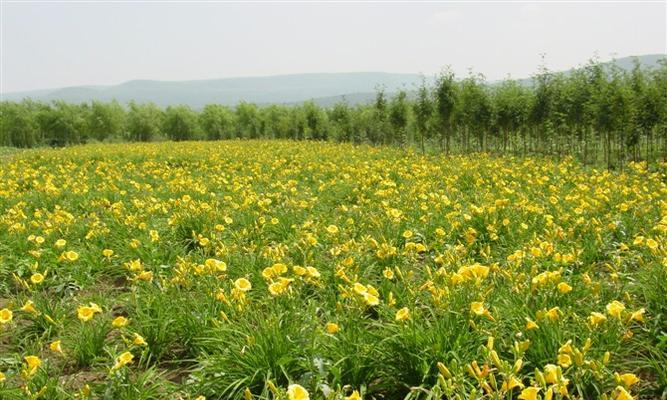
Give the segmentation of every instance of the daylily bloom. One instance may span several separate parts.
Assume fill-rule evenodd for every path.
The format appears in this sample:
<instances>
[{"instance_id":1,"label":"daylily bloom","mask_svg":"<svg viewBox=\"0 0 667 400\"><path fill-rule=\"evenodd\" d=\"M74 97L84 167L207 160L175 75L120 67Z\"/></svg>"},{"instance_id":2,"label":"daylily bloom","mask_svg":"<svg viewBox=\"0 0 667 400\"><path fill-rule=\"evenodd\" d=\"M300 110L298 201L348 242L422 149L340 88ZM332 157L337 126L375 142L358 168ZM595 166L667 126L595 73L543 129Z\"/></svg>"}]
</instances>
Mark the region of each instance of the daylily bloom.
<instances>
[{"instance_id":1,"label":"daylily bloom","mask_svg":"<svg viewBox=\"0 0 667 400\"><path fill-rule=\"evenodd\" d=\"M572 287L568 284L564 282L560 282L557 286L558 291L564 294L569 292L572 291Z\"/></svg>"},{"instance_id":2,"label":"daylily bloom","mask_svg":"<svg viewBox=\"0 0 667 400\"><path fill-rule=\"evenodd\" d=\"M292 384L288 386L287 394L289 400L309 400L309 394L307 390L305 388L298 384Z\"/></svg>"},{"instance_id":3,"label":"daylily bloom","mask_svg":"<svg viewBox=\"0 0 667 400\"><path fill-rule=\"evenodd\" d=\"M529 387L524 389L523 389L519 396L518 397L519 400L537 400L537 396L539 391L540 391L540 388L533 387Z\"/></svg>"},{"instance_id":4,"label":"daylily bloom","mask_svg":"<svg viewBox=\"0 0 667 400\"><path fill-rule=\"evenodd\" d=\"M557 356L558 364L561 366L566 368L571 365L572 362L571 357L567 354L560 354Z\"/></svg>"},{"instance_id":5,"label":"daylily bloom","mask_svg":"<svg viewBox=\"0 0 667 400\"><path fill-rule=\"evenodd\" d=\"M471 312L479 316L484 316L493 321L495 320L488 310L484 306L483 302L472 302L470 308Z\"/></svg>"},{"instance_id":6,"label":"daylily bloom","mask_svg":"<svg viewBox=\"0 0 667 400\"><path fill-rule=\"evenodd\" d=\"M21 308L20 310L26 312L34 314L37 314L38 312L34 306L34 303L30 300L28 300Z\"/></svg>"},{"instance_id":7,"label":"daylily bloom","mask_svg":"<svg viewBox=\"0 0 667 400\"><path fill-rule=\"evenodd\" d=\"M536 329L539 328L538 324L531 319L526 317L525 319L526 321L525 329L528 330Z\"/></svg>"},{"instance_id":8,"label":"daylily bloom","mask_svg":"<svg viewBox=\"0 0 667 400\"><path fill-rule=\"evenodd\" d=\"M80 320L85 322L89 321L93 318L96 313L101 313L102 311L98 305L90 302L88 306L80 306L77 310L77 316Z\"/></svg>"},{"instance_id":9,"label":"daylily bloom","mask_svg":"<svg viewBox=\"0 0 667 400\"><path fill-rule=\"evenodd\" d=\"M523 388L524 386L520 380L513 376L510 376L508 379L503 382L501 389L503 391L509 391L516 387Z\"/></svg>"},{"instance_id":10,"label":"daylily bloom","mask_svg":"<svg viewBox=\"0 0 667 400\"><path fill-rule=\"evenodd\" d=\"M134 277L136 278L134 279L148 282L152 281L154 275L152 271L143 271L141 272Z\"/></svg>"},{"instance_id":11,"label":"daylily bloom","mask_svg":"<svg viewBox=\"0 0 667 400\"><path fill-rule=\"evenodd\" d=\"M559 370L559 369L556 365L550 364L548 364L544 366L543 372L545 380L548 383L554 384L558 382Z\"/></svg>"},{"instance_id":12,"label":"daylily bloom","mask_svg":"<svg viewBox=\"0 0 667 400\"><path fill-rule=\"evenodd\" d=\"M362 400L362 398L357 390L354 390L349 396L345 397L345 400Z\"/></svg>"},{"instance_id":13,"label":"daylily bloom","mask_svg":"<svg viewBox=\"0 0 667 400\"><path fill-rule=\"evenodd\" d=\"M252 286L249 280L245 278L238 278L234 283L235 288L242 292L246 292L250 290L251 290Z\"/></svg>"},{"instance_id":14,"label":"daylily bloom","mask_svg":"<svg viewBox=\"0 0 667 400\"><path fill-rule=\"evenodd\" d=\"M633 385L639 382L640 380L635 374L629 373L618 375L617 373L617 379L622 383L624 387L629 388Z\"/></svg>"},{"instance_id":15,"label":"daylily bloom","mask_svg":"<svg viewBox=\"0 0 667 400\"><path fill-rule=\"evenodd\" d=\"M6 308L4 308L0 310L0 324L6 324L12 321L13 317L13 313L10 309Z\"/></svg>"},{"instance_id":16,"label":"daylily bloom","mask_svg":"<svg viewBox=\"0 0 667 400\"><path fill-rule=\"evenodd\" d=\"M325 326L327 333L332 334L339 332L340 328L338 324L332 322L328 322Z\"/></svg>"},{"instance_id":17,"label":"daylily bloom","mask_svg":"<svg viewBox=\"0 0 667 400\"><path fill-rule=\"evenodd\" d=\"M621 314L625 309L625 305L622 303L616 300L613 301L606 306L607 313L611 316L618 318L621 318Z\"/></svg>"},{"instance_id":18,"label":"daylily bloom","mask_svg":"<svg viewBox=\"0 0 667 400\"><path fill-rule=\"evenodd\" d=\"M61 341L59 340L53 341L55 342L50 343L49 347L51 351L59 353L62 353Z\"/></svg>"},{"instance_id":19,"label":"daylily bloom","mask_svg":"<svg viewBox=\"0 0 667 400\"><path fill-rule=\"evenodd\" d=\"M127 325L128 323L129 322L127 318L123 316L117 316L112 322L112 326L115 328L121 328Z\"/></svg>"},{"instance_id":20,"label":"daylily bloom","mask_svg":"<svg viewBox=\"0 0 667 400\"><path fill-rule=\"evenodd\" d=\"M37 285L43 282L45 278L44 275L38 272L31 275L30 280L33 284Z\"/></svg>"},{"instance_id":21,"label":"daylily bloom","mask_svg":"<svg viewBox=\"0 0 667 400\"><path fill-rule=\"evenodd\" d=\"M136 333L134 335L133 343L138 346L146 346L147 344L147 343L144 338L140 334Z\"/></svg>"},{"instance_id":22,"label":"daylily bloom","mask_svg":"<svg viewBox=\"0 0 667 400\"><path fill-rule=\"evenodd\" d=\"M25 363L26 361L27 367L26 372L27 376L31 376L35 374L36 373L38 368L42 365L42 360L38 357L33 355L29 355L24 357Z\"/></svg>"},{"instance_id":23,"label":"daylily bloom","mask_svg":"<svg viewBox=\"0 0 667 400\"><path fill-rule=\"evenodd\" d=\"M134 357L132 353L126 351L118 356L116 359L116 362L112 368L112 370L117 370L128 364L132 363Z\"/></svg>"},{"instance_id":24,"label":"daylily bloom","mask_svg":"<svg viewBox=\"0 0 667 400\"><path fill-rule=\"evenodd\" d=\"M616 395L613 400L634 400L634 398L625 388L621 386L617 386L615 390L616 394Z\"/></svg>"},{"instance_id":25,"label":"daylily bloom","mask_svg":"<svg viewBox=\"0 0 667 400\"><path fill-rule=\"evenodd\" d=\"M590 316L589 317L589 321L591 325L596 326L600 324L605 321L607 319L605 315L601 313L597 312L592 312Z\"/></svg>"},{"instance_id":26,"label":"daylily bloom","mask_svg":"<svg viewBox=\"0 0 667 400\"><path fill-rule=\"evenodd\" d=\"M408 308L407 307L403 307L396 312L395 319L397 321L406 321L406 320L410 319L410 312Z\"/></svg>"},{"instance_id":27,"label":"daylily bloom","mask_svg":"<svg viewBox=\"0 0 667 400\"><path fill-rule=\"evenodd\" d=\"M643 322L644 318L645 309L643 308L640 309L631 313L629 319L629 320L633 321L632 320L639 322Z\"/></svg>"}]
</instances>

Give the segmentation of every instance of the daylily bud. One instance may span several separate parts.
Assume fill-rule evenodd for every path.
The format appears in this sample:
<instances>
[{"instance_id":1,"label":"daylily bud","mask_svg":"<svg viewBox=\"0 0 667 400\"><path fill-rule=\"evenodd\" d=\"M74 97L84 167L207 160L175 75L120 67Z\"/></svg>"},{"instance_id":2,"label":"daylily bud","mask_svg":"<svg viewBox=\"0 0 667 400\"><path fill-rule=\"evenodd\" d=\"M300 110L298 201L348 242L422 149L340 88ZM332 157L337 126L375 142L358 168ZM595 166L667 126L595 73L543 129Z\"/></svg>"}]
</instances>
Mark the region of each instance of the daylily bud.
<instances>
[{"instance_id":1,"label":"daylily bud","mask_svg":"<svg viewBox=\"0 0 667 400\"><path fill-rule=\"evenodd\" d=\"M437 366L440 372L444 377L449 379L450 377L451 379L452 375L448 368L441 362L439 362L438 361Z\"/></svg>"}]
</instances>

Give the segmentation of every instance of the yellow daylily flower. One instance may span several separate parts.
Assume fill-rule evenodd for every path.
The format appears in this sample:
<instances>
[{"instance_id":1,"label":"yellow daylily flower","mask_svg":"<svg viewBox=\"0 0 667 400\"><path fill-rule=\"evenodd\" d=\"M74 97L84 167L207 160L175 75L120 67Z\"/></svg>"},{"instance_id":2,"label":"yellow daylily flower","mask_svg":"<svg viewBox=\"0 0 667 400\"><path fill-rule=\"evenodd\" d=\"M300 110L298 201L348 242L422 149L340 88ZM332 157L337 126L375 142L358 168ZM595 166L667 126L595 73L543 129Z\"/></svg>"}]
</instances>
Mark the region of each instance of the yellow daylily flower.
<instances>
[{"instance_id":1,"label":"yellow daylily flower","mask_svg":"<svg viewBox=\"0 0 667 400\"><path fill-rule=\"evenodd\" d=\"M111 370L117 370L127 365L132 363L134 358L133 354L127 351L118 356L114 365Z\"/></svg>"},{"instance_id":2,"label":"yellow daylily flower","mask_svg":"<svg viewBox=\"0 0 667 400\"><path fill-rule=\"evenodd\" d=\"M59 353L62 353L61 341L59 340L53 341L55 342L50 343L49 347L51 351Z\"/></svg>"},{"instance_id":3,"label":"yellow daylily flower","mask_svg":"<svg viewBox=\"0 0 667 400\"><path fill-rule=\"evenodd\" d=\"M308 391L305 388L298 384L292 384L288 386L287 394L289 400L308 400L310 399Z\"/></svg>"},{"instance_id":4,"label":"yellow daylily flower","mask_svg":"<svg viewBox=\"0 0 667 400\"><path fill-rule=\"evenodd\" d=\"M325 329L327 333L331 334L335 334L339 332L340 328L338 324L332 322L328 322L325 326Z\"/></svg>"},{"instance_id":5,"label":"yellow daylily flower","mask_svg":"<svg viewBox=\"0 0 667 400\"><path fill-rule=\"evenodd\" d=\"M362 400L362 398L357 390L354 390L349 396L345 397L345 400Z\"/></svg>"},{"instance_id":6,"label":"yellow daylily flower","mask_svg":"<svg viewBox=\"0 0 667 400\"><path fill-rule=\"evenodd\" d=\"M395 317L395 321L405 321L409 319L410 319L410 312L408 308L407 307L403 307L397 311Z\"/></svg>"},{"instance_id":7,"label":"yellow daylily flower","mask_svg":"<svg viewBox=\"0 0 667 400\"><path fill-rule=\"evenodd\" d=\"M146 346L147 344L147 343L144 338L140 334L136 333L134 335L133 344L137 345L138 346Z\"/></svg>"},{"instance_id":8,"label":"yellow daylily flower","mask_svg":"<svg viewBox=\"0 0 667 400\"><path fill-rule=\"evenodd\" d=\"M540 388L533 387L529 387L522 390L517 399L522 400L537 400L538 398L538 394L540 390Z\"/></svg>"},{"instance_id":9,"label":"yellow daylily flower","mask_svg":"<svg viewBox=\"0 0 667 400\"><path fill-rule=\"evenodd\" d=\"M249 280L245 278L238 278L234 283L235 288L242 292L247 292L251 290L252 286Z\"/></svg>"},{"instance_id":10,"label":"yellow daylily flower","mask_svg":"<svg viewBox=\"0 0 667 400\"><path fill-rule=\"evenodd\" d=\"M37 285L42 283L44 281L45 277L44 275L38 272L31 274L30 280L33 284Z\"/></svg>"},{"instance_id":11,"label":"yellow daylily flower","mask_svg":"<svg viewBox=\"0 0 667 400\"><path fill-rule=\"evenodd\" d=\"M13 317L13 313L10 309L6 308L4 308L0 310L0 324L6 324L12 321Z\"/></svg>"},{"instance_id":12,"label":"yellow daylily flower","mask_svg":"<svg viewBox=\"0 0 667 400\"><path fill-rule=\"evenodd\" d=\"M625 373L620 375L617 374L617 379L622 383L625 388L629 388L633 385L639 382L640 380L635 374L629 373Z\"/></svg>"},{"instance_id":13,"label":"yellow daylily flower","mask_svg":"<svg viewBox=\"0 0 667 400\"><path fill-rule=\"evenodd\" d=\"M592 312L589 318L590 325L597 326L607 320L606 316L604 314L597 312Z\"/></svg>"},{"instance_id":14,"label":"yellow daylily flower","mask_svg":"<svg viewBox=\"0 0 667 400\"><path fill-rule=\"evenodd\" d=\"M112 322L112 326L115 328L121 328L126 326L129 322L129 321L126 317L122 316L117 316Z\"/></svg>"},{"instance_id":15,"label":"yellow daylily flower","mask_svg":"<svg viewBox=\"0 0 667 400\"><path fill-rule=\"evenodd\" d=\"M610 316L615 317L620 319L621 318L621 314L625 309L625 305L622 303L616 300L612 301L614 302L609 303L606 307L607 312Z\"/></svg>"}]
</instances>

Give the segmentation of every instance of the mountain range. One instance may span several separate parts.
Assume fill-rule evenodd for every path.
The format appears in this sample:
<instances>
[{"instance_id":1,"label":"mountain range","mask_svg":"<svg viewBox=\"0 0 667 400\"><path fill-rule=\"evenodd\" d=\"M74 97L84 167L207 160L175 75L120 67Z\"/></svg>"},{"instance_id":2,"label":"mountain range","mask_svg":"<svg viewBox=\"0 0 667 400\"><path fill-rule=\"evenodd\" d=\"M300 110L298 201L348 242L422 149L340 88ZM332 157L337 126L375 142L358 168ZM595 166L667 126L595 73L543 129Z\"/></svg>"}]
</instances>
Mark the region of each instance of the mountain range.
<instances>
[{"instance_id":1,"label":"mountain range","mask_svg":"<svg viewBox=\"0 0 667 400\"><path fill-rule=\"evenodd\" d=\"M133 100L137 102L153 102L161 106L185 104L198 109L209 103L232 105L245 101L260 104L278 103L283 104L297 103L310 100L322 106L329 106L343 100L351 104L365 103L373 100L377 88L383 87L388 95L401 89L411 92L425 79L430 83L434 77L425 77L419 74L375 72L353 72L349 73L316 73L200 80L179 81L135 80L111 86L80 86L23 92L5 93L0 95L3 100L19 101L26 98L43 101L62 100L76 103L94 100L109 101L115 99L124 104ZM656 67L659 60L667 57L663 54L636 56L644 68ZM625 57L611 61L624 70L633 69L633 57ZM529 84L531 78L524 78L523 82Z\"/></svg>"}]
</instances>

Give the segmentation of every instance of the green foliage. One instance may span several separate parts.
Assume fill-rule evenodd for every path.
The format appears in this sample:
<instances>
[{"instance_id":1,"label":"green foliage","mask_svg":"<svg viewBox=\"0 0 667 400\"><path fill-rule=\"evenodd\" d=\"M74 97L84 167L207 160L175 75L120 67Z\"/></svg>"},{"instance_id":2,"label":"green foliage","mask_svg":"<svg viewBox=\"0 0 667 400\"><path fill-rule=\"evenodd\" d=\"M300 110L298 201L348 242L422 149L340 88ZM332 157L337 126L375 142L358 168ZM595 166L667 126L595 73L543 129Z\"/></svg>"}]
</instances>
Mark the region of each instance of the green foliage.
<instances>
[{"instance_id":1,"label":"green foliage","mask_svg":"<svg viewBox=\"0 0 667 400\"><path fill-rule=\"evenodd\" d=\"M38 142L38 125L36 120L31 113L29 108L22 104L7 102L2 102L0 105L0 143L10 146L21 147L34 147Z\"/></svg>"},{"instance_id":2,"label":"green foliage","mask_svg":"<svg viewBox=\"0 0 667 400\"><path fill-rule=\"evenodd\" d=\"M445 70L439 75L434 91L435 103L435 107L438 124L441 137L441 143L443 143L445 150L449 152L451 129L455 108L457 105L457 89L454 78L454 74L449 70Z\"/></svg>"},{"instance_id":3,"label":"green foliage","mask_svg":"<svg viewBox=\"0 0 667 400\"><path fill-rule=\"evenodd\" d=\"M419 86L417 99L413 105L413 110L415 118L416 127L419 137L420 145L423 154L425 151L425 139L430 138L431 126L430 121L431 123L433 112L433 103L430 97L430 93L425 81L423 81L420 87Z\"/></svg>"},{"instance_id":4,"label":"green foliage","mask_svg":"<svg viewBox=\"0 0 667 400\"><path fill-rule=\"evenodd\" d=\"M73 356L77 366L82 367L87 367L92 365L98 357L101 357L104 353L105 340L110 329L109 325L98 321L91 321L89 322L80 322L79 328L74 337L69 338L68 342L72 345Z\"/></svg>"},{"instance_id":5,"label":"green foliage","mask_svg":"<svg viewBox=\"0 0 667 400\"><path fill-rule=\"evenodd\" d=\"M150 141L157 137L161 132L160 128L164 117L162 112L156 105L151 103L140 105L132 102L129 106L128 119L128 130L130 139L134 141Z\"/></svg>"},{"instance_id":6,"label":"green foliage","mask_svg":"<svg viewBox=\"0 0 667 400\"><path fill-rule=\"evenodd\" d=\"M165 111L163 125L163 131L169 139L176 141L189 140L194 140L197 136L199 127L198 124L198 116L190 107L182 105L183 106L169 106Z\"/></svg>"},{"instance_id":7,"label":"green foliage","mask_svg":"<svg viewBox=\"0 0 667 400\"><path fill-rule=\"evenodd\" d=\"M91 105L90 118L88 125L89 129L89 134L94 138L101 141L111 138L123 137L125 130L126 115L123 107L115 100L109 103L93 101Z\"/></svg>"},{"instance_id":8,"label":"green foliage","mask_svg":"<svg viewBox=\"0 0 667 400\"><path fill-rule=\"evenodd\" d=\"M211 104L205 106L199 116L199 123L204 133L204 137L209 140L230 139L234 134L234 114L226 107L221 105Z\"/></svg>"},{"instance_id":9,"label":"green foliage","mask_svg":"<svg viewBox=\"0 0 667 400\"><path fill-rule=\"evenodd\" d=\"M130 103L126 109L117 102L72 104L59 101L48 104L29 101L0 103L0 146L33 147L43 145L61 146L95 140L101 141L112 140L148 141L166 138L177 141L182 140L258 139L329 140L358 143L405 145L416 144L425 153L428 148L439 148L448 153L490 152L525 156L535 154L563 157L569 155L580 159L586 164L603 164L610 168L622 168L630 161L646 160L651 163L667 155L667 61L651 69L642 68L637 60L633 69L622 69L613 63L603 64L594 59L583 67L564 73L554 73L542 65L530 82L507 79L490 85L482 75L471 72L466 78L458 81L451 70L445 69L436 78L431 88L425 82L413 92L400 91L390 95L380 86L373 104L348 105L344 100L326 109L311 101L295 105L274 105L264 106L243 102L232 108L212 103L197 111L185 106L170 106L163 111L155 105Z\"/></svg>"},{"instance_id":10,"label":"green foliage","mask_svg":"<svg viewBox=\"0 0 667 400\"><path fill-rule=\"evenodd\" d=\"M260 137L261 123L259 116L260 116L258 107L254 104L242 102L235 108L237 126L236 128L237 136L241 138L255 139Z\"/></svg>"},{"instance_id":11,"label":"green foliage","mask_svg":"<svg viewBox=\"0 0 667 400\"><path fill-rule=\"evenodd\" d=\"M391 125L391 142L395 143L404 144L407 142L407 130L410 108L407 102L407 96L406 92L401 90L392 100L389 109L389 121Z\"/></svg>"},{"instance_id":12,"label":"green foliage","mask_svg":"<svg viewBox=\"0 0 667 400\"><path fill-rule=\"evenodd\" d=\"M353 126L353 118L352 111L346 102L340 102L335 104L329 112L329 119L331 123L331 134L333 139L340 141L348 142L353 140L355 133Z\"/></svg>"},{"instance_id":13,"label":"green foliage","mask_svg":"<svg viewBox=\"0 0 667 400\"><path fill-rule=\"evenodd\" d=\"M309 101L304 103L302 107L305 120L305 139L324 140L328 138L328 117L326 113L312 101Z\"/></svg>"},{"instance_id":14,"label":"green foliage","mask_svg":"<svg viewBox=\"0 0 667 400\"><path fill-rule=\"evenodd\" d=\"M90 110L87 104L75 105L77 104L69 104L62 101L55 101L51 107L43 108L40 112L40 126L46 143L56 146L62 146L84 142L87 138L88 132L88 114Z\"/></svg>"}]
</instances>

